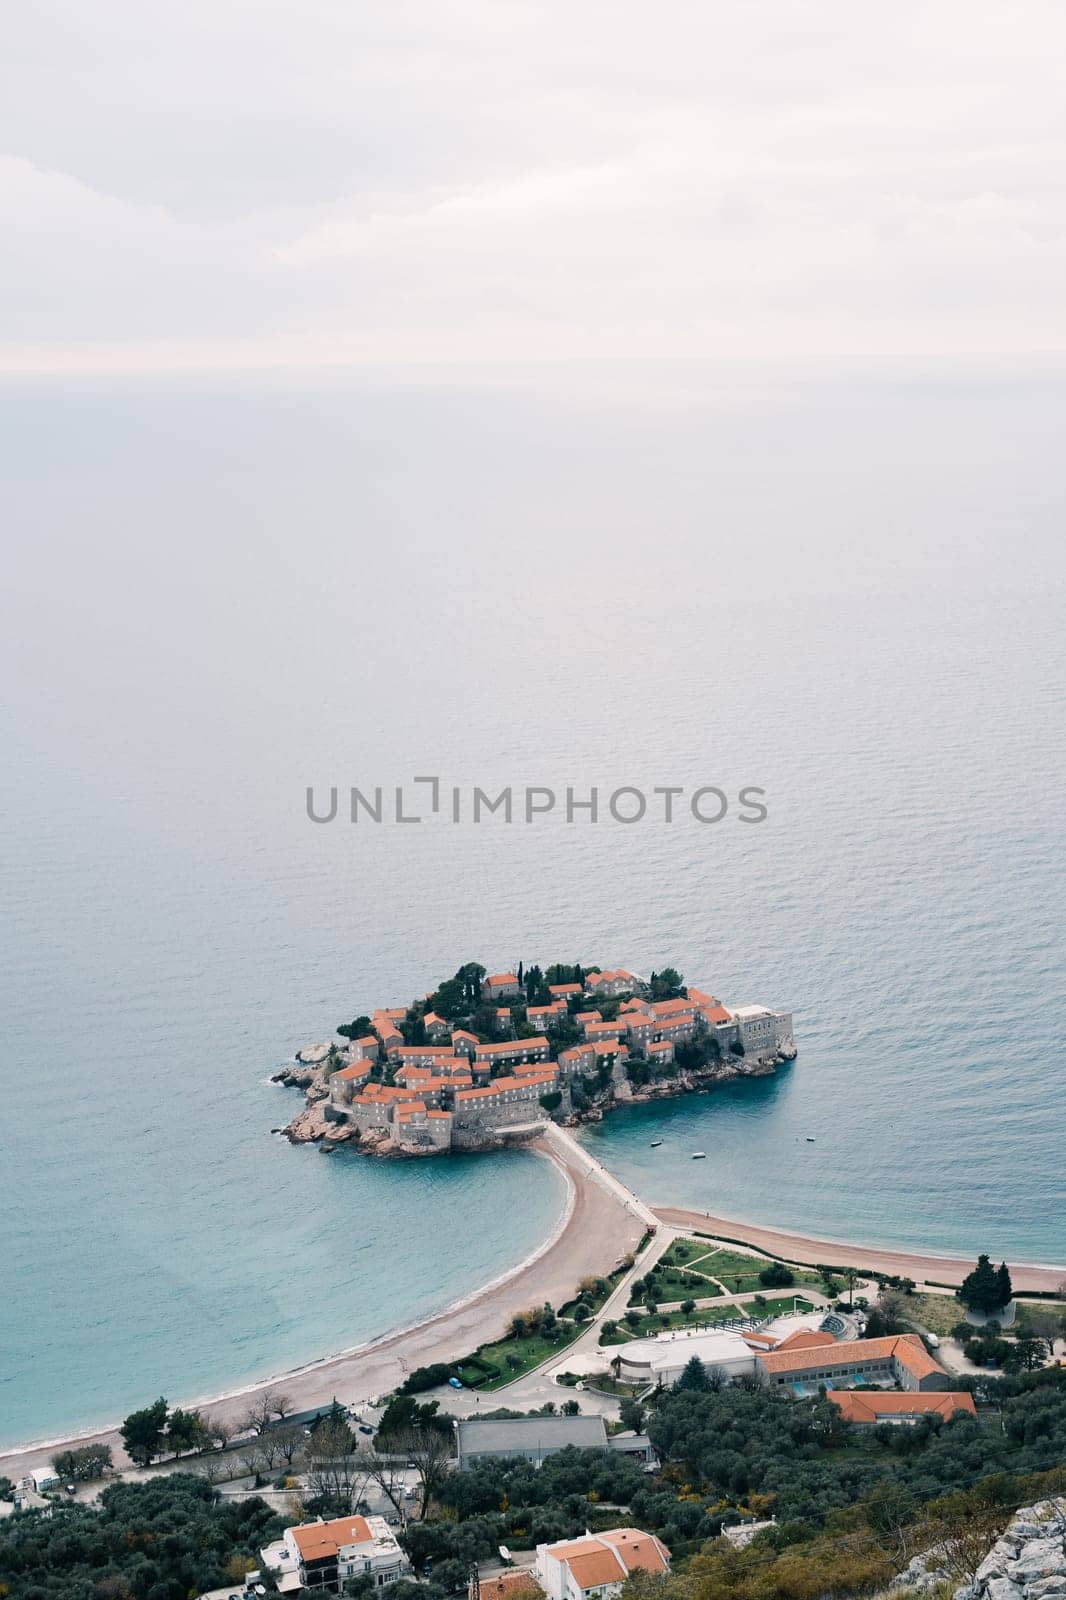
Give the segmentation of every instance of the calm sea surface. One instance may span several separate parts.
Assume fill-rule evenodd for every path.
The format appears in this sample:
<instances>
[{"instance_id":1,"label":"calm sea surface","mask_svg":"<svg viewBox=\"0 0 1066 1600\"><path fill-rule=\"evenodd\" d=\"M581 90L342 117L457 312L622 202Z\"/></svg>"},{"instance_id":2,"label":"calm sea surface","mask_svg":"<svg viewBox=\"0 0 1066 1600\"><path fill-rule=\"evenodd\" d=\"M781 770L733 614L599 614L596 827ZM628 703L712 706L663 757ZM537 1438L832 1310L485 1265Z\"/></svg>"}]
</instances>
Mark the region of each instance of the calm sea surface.
<instances>
[{"instance_id":1,"label":"calm sea surface","mask_svg":"<svg viewBox=\"0 0 1066 1600\"><path fill-rule=\"evenodd\" d=\"M553 1171L530 1155L387 1167L291 1147L270 1134L300 1103L265 1080L294 1051L375 1002L401 1002L465 960L593 959L647 970L670 961L725 1000L792 1007L801 1055L781 1076L657 1110L622 1112L588 1136L597 1155L649 1197L848 1238L1066 1262L1064 697L1062 388L1052 383L766 383L609 374L583 397L542 383L277 391L201 385L19 385L0 391L7 541L0 633L3 922L0 928L0 1443L106 1421L157 1395L200 1396L348 1346L444 1305L535 1249L558 1219L564 1195ZM760 784L771 812L763 825L648 821L314 826L304 816L304 786L394 785L421 773L461 786L637 787Z\"/></svg>"}]
</instances>

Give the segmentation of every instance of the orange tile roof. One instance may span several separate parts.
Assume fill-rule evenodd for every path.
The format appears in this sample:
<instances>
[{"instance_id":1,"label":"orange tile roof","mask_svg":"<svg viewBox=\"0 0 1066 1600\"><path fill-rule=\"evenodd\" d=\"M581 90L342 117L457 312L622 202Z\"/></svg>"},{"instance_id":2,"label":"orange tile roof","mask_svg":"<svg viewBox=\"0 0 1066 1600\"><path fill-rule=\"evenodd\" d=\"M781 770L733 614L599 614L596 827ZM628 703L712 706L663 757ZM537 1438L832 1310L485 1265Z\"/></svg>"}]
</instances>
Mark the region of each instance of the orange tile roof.
<instances>
[{"instance_id":1,"label":"orange tile roof","mask_svg":"<svg viewBox=\"0 0 1066 1600\"><path fill-rule=\"evenodd\" d=\"M532 1049L546 1049L550 1046L546 1036L534 1036L526 1039L500 1041L496 1043L478 1045L478 1054L490 1055L494 1057L510 1053L515 1054Z\"/></svg>"},{"instance_id":2,"label":"orange tile roof","mask_svg":"<svg viewBox=\"0 0 1066 1600\"><path fill-rule=\"evenodd\" d=\"M602 1013L598 1009L589 1011L576 1013L575 1020L580 1023L585 1024L598 1021L602 1021Z\"/></svg>"},{"instance_id":3,"label":"orange tile roof","mask_svg":"<svg viewBox=\"0 0 1066 1600\"><path fill-rule=\"evenodd\" d=\"M716 1005L701 1007L701 1013L707 1022L717 1024L730 1022L732 1019L731 1014L721 1003Z\"/></svg>"},{"instance_id":4,"label":"orange tile roof","mask_svg":"<svg viewBox=\"0 0 1066 1600\"><path fill-rule=\"evenodd\" d=\"M528 1570L518 1568L504 1571L487 1578L483 1577L479 1579L479 1587L482 1600L520 1600L527 1596L532 1600L540 1600L543 1592Z\"/></svg>"},{"instance_id":5,"label":"orange tile roof","mask_svg":"<svg viewBox=\"0 0 1066 1600\"><path fill-rule=\"evenodd\" d=\"M648 1053L654 1052L659 1053L669 1050L673 1050L673 1042L670 1040L660 1040L651 1042L647 1046Z\"/></svg>"},{"instance_id":6,"label":"orange tile roof","mask_svg":"<svg viewBox=\"0 0 1066 1600\"><path fill-rule=\"evenodd\" d=\"M340 1069L334 1074L335 1077L346 1080L353 1080L368 1077L371 1069L369 1063L358 1062Z\"/></svg>"},{"instance_id":7,"label":"orange tile roof","mask_svg":"<svg viewBox=\"0 0 1066 1600\"><path fill-rule=\"evenodd\" d=\"M637 1569L655 1572L665 1572L668 1568L670 1550L657 1537L638 1529L625 1528L608 1531L600 1535L601 1539L616 1547L629 1571Z\"/></svg>"},{"instance_id":8,"label":"orange tile roof","mask_svg":"<svg viewBox=\"0 0 1066 1600\"><path fill-rule=\"evenodd\" d=\"M591 1021L585 1025L586 1037L593 1037L604 1036L609 1033L613 1036L618 1036L625 1031L626 1024L620 1020L614 1021Z\"/></svg>"},{"instance_id":9,"label":"orange tile roof","mask_svg":"<svg viewBox=\"0 0 1066 1600\"><path fill-rule=\"evenodd\" d=\"M314 1559L326 1554L335 1554L343 1546L371 1541L374 1537L364 1517L356 1515L327 1522L302 1525L289 1529L303 1560Z\"/></svg>"},{"instance_id":10,"label":"orange tile roof","mask_svg":"<svg viewBox=\"0 0 1066 1600\"><path fill-rule=\"evenodd\" d=\"M799 1329L788 1336L775 1345L775 1350L782 1351L796 1349L808 1349L835 1345L836 1341L831 1333L820 1330Z\"/></svg>"},{"instance_id":11,"label":"orange tile roof","mask_svg":"<svg viewBox=\"0 0 1066 1600\"><path fill-rule=\"evenodd\" d=\"M626 1575L625 1566L617 1552L612 1549L598 1547L593 1551L564 1558L574 1581L583 1591L599 1586L622 1581Z\"/></svg>"},{"instance_id":12,"label":"orange tile roof","mask_svg":"<svg viewBox=\"0 0 1066 1600\"><path fill-rule=\"evenodd\" d=\"M882 1338L837 1343L831 1348L821 1348L816 1354L809 1350L775 1350L760 1356L760 1363L768 1373L784 1375L833 1366L850 1366L895 1359L917 1378L944 1373L944 1369L928 1354L918 1334L906 1334Z\"/></svg>"},{"instance_id":13,"label":"orange tile roof","mask_svg":"<svg viewBox=\"0 0 1066 1600\"><path fill-rule=\"evenodd\" d=\"M864 1392L827 1390L826 1398L836 1405L846 1420L859 1423L874 1423L883 1418L920 1413L936 1413L949 1420L957 1410L976 1417L976 1409L972 1395L964 1392Z\"/></svg>"},{"instance_id":14,"label":"orange tile roof","mask_svg":"<svg viewBox=\"0 0 1066 1600\"><path fill-rule=\"evenodd\" d=\"M708 1005L713 1006L718 1003L714 997L699 989L691 985L687 985L687 995L689 1000L700 1006Z\"/></svg>"},{"instance_id":15,"label":"orange tile roof","mask_svg":"<svg viewBox=\"0 0 1066 1600\"><path fill-rule=\"evenodd\" d=\"M694 1002L681 998L653 1003L652 1010L656 1017L674 1017L693 1014L695 1010Z\"/></svg>"},{"instance_id":16,"label":"orange tile roof","mask_svg":"<svg viewBox=\"0 0 1066 1600\"><path fill-rule=\"evenodd\" d=\"M599 1040L591 1042L590 1048L599 1056L614 1054L623 1055L628 1055L628 1048L620 1040L611 1040Z\"/></svg>"},{"instance_id":17,"label":"orange tile roof","mask_svg":"<svg viewBox=\"0 0 1066 1600\"><path fill-rule=\"evenodd\" d=\"M432 1109L427 1112L427 1117L438 1119L442 1118L448 1120L452 1119L452 1112L444 1110Z\"/></svg>"},{"instance_id":18,"label":"orange tile roof","mask_svg":"<svg viewBox=\"0 0 1066 1600\"><path fill-rule=\"evenodd\" d=\"M568 984L549 985L549 993L557 997L564 997L573 994L579 994L583 992L583 986L578 983L566 983Z\"/></svg>"},{"instance_id":19,"label":"orange tile roof","mask_svg":"<svg viewBox=\"0 0 1066 1600\"><path fill-rule=\"evenodd\" d=\"M466 1030L457 1029L452 1032L451 1036L453 1043L457 1039L478 1042L477 1035Z\"/></svg>"},{"instance_id":20,"label":"orange tile roof","mask_svg":"<svg viewBox=\"0 0 1066 1600\"><path fill-rule=\"evenodd\" d=\"M489 975L482 981L491 986L499 986L504 984L515 985L517 986L518 980L515 973L503 973L501 974Z\"/></svg>"}]
</instances>

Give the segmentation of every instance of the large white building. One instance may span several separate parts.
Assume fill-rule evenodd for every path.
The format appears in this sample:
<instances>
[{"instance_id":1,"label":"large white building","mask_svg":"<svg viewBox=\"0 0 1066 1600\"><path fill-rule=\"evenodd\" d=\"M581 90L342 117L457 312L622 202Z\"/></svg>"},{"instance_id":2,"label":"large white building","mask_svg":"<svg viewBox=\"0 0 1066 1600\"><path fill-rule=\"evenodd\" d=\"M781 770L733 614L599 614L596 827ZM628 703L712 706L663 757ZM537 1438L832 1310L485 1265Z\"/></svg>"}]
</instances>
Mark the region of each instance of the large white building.
<instances>
[{"instance_id":1,"label":"large white building","mask_svg":"<svg viewBox=\"0 0 1066 1600\"><path fill-rule=\"evenodd\" d=\"M590 1597L617 1596L630 1573L639 1570L665 1574L669 1569L670 1551L656 1536L633 1528L620 1528L551 1545L538 1545L533 1573L549 1600L586 1600Z\"/></svg>"},{"instance_id":2,"label":"large white building","mask_svg":"<svg viewBox=\"0 0 1066 1600\"><path fill-rule=\"evenodd\" d=\"M383 1516L353 1515L328 1521L319 1521L288 1528L282 1540L260 1551L263 1566L271 1570L280 1593L293 1592L301 1588L338 1593L346 1580L369 1575L378 1589L390 1584L408 1571L407 1559Z\"/></svg>"},{"instance_id":3,"label":"large white building","mask_svg":"<svg viewBox=\"0 0 1066 1600\"><path fill-rule=\"evenodd\" d=\"M668 1387L677 1380L694 1355L699 1359L707 1371L720 1370L724 1381L733 1382L739 1377L756 1373L756 1353L739 1333L726 1330L679 1329L654 1337L631 1341L619 1348L620 1376L624 1381L636 1383L657 1383Z\"/></svg>"}]
</instances>

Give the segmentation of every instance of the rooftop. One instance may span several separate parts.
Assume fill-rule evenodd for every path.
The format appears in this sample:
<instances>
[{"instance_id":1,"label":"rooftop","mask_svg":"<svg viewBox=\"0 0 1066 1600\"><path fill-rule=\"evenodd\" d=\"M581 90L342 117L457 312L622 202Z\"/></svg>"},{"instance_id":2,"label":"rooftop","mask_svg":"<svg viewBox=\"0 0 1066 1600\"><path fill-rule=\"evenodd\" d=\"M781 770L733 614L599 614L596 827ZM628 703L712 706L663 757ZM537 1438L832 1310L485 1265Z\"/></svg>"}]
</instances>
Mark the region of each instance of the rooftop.
<instances>
[{"instance_id":1,"label":"rooftop","mask_svg":"<svg viewBox=\"0 0 1066 1600\"><path fill-rule=\"evenodd\" d=\"M464 1454L492 1453L501 1456L526 1453L530 1450L561 1449L570 1444L582 1448L606 1448L606 1429L602 1415L566 1417L539 1417L512 1419L463 1419L456 1424L460 1451Z\"/></svg>"}]
</instances>

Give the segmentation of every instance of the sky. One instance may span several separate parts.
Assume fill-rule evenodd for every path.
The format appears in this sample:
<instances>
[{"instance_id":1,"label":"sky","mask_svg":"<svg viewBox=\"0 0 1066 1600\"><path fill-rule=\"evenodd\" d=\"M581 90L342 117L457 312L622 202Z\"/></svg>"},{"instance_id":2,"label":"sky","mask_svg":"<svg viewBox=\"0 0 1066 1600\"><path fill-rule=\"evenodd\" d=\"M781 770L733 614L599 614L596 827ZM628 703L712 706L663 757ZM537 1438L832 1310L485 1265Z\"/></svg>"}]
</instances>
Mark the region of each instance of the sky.
<instances>
[{"instance_id":1,"label":"sky","mask_svg":"<svg viewBox=\"0 0 1066 1600\"><path fill-rule=\"evenodd\" d=\"M1061 91L1066 12L1060 0L899 0L891 7L847 0L673 0L651 7L643 0L385 0L188 0L176 7L138 0L39 0L8 13L0 86L0 373L103 373L639 360L882 362L971 359L1034 368L1066 353L1066 100Z\"/></svg>"}]
</instances>

